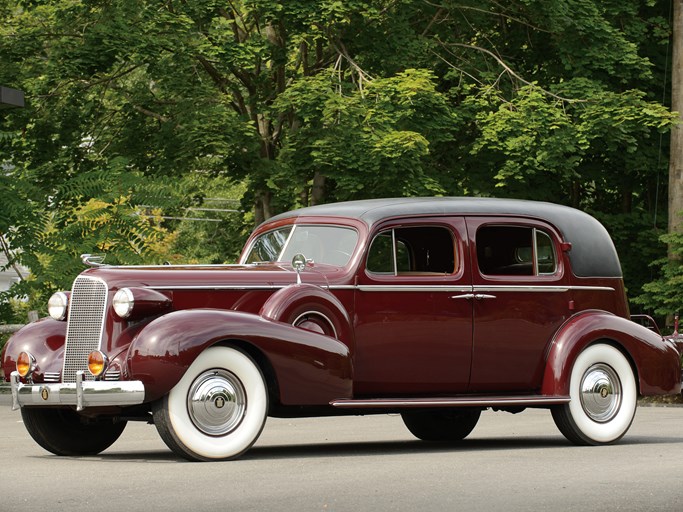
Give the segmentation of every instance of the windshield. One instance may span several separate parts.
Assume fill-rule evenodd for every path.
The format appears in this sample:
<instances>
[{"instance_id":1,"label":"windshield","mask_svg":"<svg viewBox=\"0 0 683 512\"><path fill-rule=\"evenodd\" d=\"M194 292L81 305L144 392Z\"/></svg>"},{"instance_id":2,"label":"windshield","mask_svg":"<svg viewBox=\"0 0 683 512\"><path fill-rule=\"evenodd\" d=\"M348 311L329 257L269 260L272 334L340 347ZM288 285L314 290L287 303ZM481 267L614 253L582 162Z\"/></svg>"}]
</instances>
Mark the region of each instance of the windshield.
<instances>
[{"instance_id":1,"label":"windshield","mask_svg":"<svg viewBox=\"0 0 683 512\"><path fill-rule=\"evenodd\" d=\"M285 227L264 233L254 240L249 251L244 258L243 263L274 262L290 262L293 256L300 253L315 263L343 266L348 263L358 240L358 234L354 229L336 226L320 226L295 225Z\"/></svg>"}]
</instances>

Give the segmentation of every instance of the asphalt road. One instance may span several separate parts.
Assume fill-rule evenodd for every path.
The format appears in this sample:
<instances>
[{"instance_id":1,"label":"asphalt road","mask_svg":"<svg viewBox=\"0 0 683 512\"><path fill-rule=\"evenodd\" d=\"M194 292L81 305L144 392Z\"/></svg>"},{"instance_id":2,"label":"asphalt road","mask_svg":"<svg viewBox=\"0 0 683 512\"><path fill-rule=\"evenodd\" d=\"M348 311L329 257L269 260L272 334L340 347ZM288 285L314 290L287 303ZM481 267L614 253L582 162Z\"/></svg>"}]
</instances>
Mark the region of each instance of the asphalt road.
<instances>
[{"instance_id":1,"label":"asphalt road","mask_svg":"<svg viewBox=\"0 0 683 512\"><path fill-rule=\"evenodd\" d=\"M640 407L630 433L618 444L601 447L573 447L556 430L549 412L530 410L520 414L485 412L473 434L459 446L427 444L413 439L397 416L299 419L295 420L269 419L260 440L241 460L221 463L189 463L172 456L150 425L130 424L119 441L99 456L79 458L51 456L32 441L22 426L20 413L9 410L7 395L0 397L0 511L41 510L53 512L83 510L112 511L355 511L644 511L683 511L683 407Z\"/></svg>"}]
</instances>

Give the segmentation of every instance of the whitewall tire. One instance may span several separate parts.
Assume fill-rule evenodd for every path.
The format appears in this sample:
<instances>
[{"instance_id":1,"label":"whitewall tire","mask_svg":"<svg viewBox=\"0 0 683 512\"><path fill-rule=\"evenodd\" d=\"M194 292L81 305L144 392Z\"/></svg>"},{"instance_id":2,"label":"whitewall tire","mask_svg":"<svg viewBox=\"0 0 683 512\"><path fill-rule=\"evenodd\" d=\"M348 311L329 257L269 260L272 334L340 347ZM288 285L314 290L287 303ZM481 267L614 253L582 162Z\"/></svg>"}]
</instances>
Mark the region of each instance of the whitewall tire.
<instances>
[{"instance_id":1,"label":"whitewall tire","mask_svg":"<svg viewBox=\"0 0 683 512\"><path fill-rule=\"evenodd\" d=\"M176 453L190 460L226 460L236 458L250 448L260 435L266 420L268 409L268 396L265 381L259 368L248 355L234 348L218 346L207 349L199 355L169 394L153 404L153 414L155 425L165 443Z\"/></svg>"},{"instance_id":2,"label":"whitewall tire","mask_svg":"<svg viewBox=\"0 0 683 512\"><path fill-rule=\"evenodd\" d=\"M568 440L578 445L597 445L611 443L621 438L628 430L635 416L638 394L635 376L629 361L617 348L606 344L596 344L588 347L580 353L572 368L570 379L570 395L571 401L567 404L553 408L552 412L555 423Z\"/></svg>"}]
</instances>

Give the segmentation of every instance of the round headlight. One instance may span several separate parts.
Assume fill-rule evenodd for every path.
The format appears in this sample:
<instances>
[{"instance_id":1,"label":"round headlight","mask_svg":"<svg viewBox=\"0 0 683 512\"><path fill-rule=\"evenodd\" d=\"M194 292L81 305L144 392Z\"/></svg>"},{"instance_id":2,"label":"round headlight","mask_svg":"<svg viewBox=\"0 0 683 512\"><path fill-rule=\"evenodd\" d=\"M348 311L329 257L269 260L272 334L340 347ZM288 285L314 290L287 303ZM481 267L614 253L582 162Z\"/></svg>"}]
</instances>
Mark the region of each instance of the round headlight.
<instances>
[{"instance_id":1,"label":"round headlight","mask_svg":"<svg viewBox=\"0 0 683 512\"><path fill-rule=\"evenodd\" d=\"M65 319L67 315L69 298L66 292L57 292L51 296L48 302L48 312L51 317L56 320L60 321Z\"/></svg>"},{"instance_id":2,"label":"round headlight","mask_svg":"<svg viewBox=\"0 0 683 512\"><path fill-rule=\"evenodd\" d=\"M133 310L134 304L134 297L132 291L127 288L122 288L115 293L113 300L113 308L118 317L125 318L129 317Z\"/></svg>"}]
</instances>

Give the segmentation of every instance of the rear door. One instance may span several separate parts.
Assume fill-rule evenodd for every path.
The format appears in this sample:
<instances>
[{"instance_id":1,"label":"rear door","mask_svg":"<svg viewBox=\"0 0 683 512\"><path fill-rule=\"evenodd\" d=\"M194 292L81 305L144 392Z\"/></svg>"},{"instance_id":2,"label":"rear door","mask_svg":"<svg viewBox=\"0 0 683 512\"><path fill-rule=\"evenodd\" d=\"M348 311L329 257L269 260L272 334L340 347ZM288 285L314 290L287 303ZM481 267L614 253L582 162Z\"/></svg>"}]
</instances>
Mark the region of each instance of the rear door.
<instances>
[{"instance_id":1,"label":"rear door","mask_svg":"<svg viewBox=\"0 0 683 512\"><path fill-rule=\"evenodd\" d=\"M490 218L473 217L466 219L472 263L474 330L473 341L472 374L469 388L471 392L505 392L534 391L540 386L546 351L556 330L571 315L570 304L569 270L565 268L558 233L549 225L532 219Z\"/></svg>"}]
</instances>

